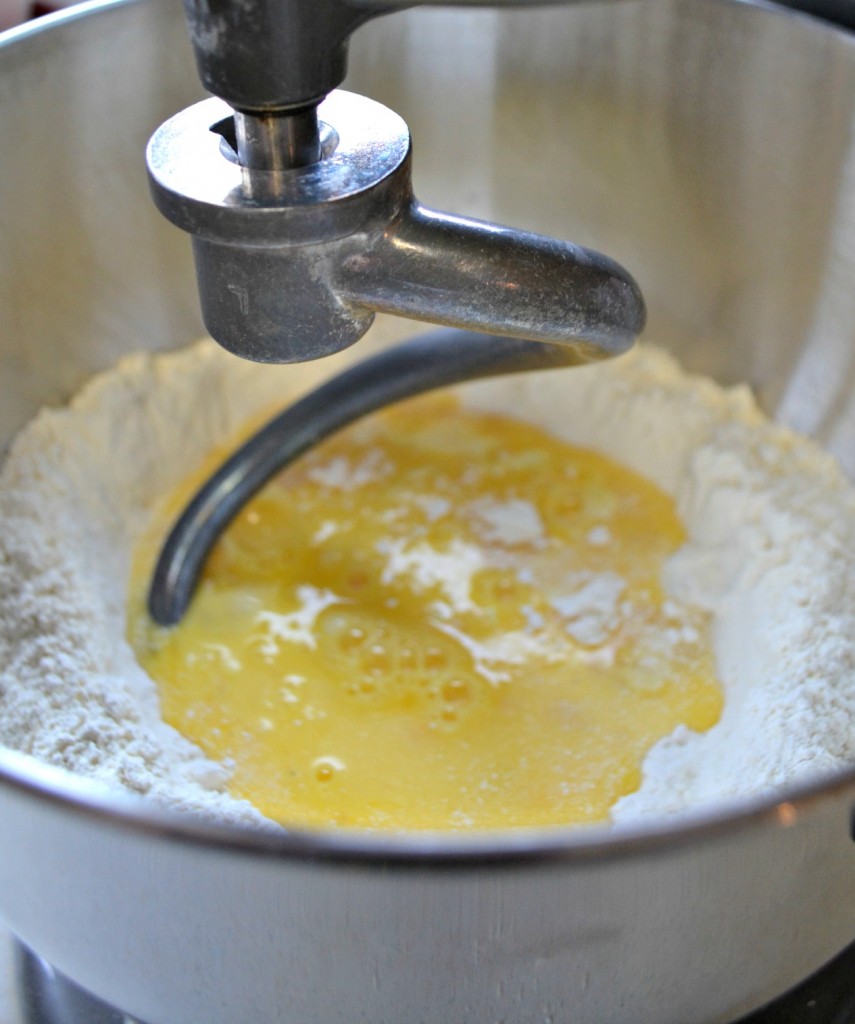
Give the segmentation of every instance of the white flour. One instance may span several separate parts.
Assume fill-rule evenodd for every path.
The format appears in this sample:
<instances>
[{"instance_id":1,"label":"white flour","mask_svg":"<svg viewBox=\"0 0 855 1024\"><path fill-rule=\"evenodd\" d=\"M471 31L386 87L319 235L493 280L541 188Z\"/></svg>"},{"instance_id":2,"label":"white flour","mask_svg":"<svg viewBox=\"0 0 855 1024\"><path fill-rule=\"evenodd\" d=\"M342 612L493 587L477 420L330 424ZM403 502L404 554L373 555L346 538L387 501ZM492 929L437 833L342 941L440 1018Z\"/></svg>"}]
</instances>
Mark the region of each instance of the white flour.
<instances>
[{"instance_id":1,"label":"white flour","mask_svg":"<svg viewBox=\"0 0 855 1024\"><path fill-rule=\"evenodd\" d=\"M675 498L690 539L667 567L666 585L674 597L712 611L718 671L727 698L721 722L704 735L682 730L656 745L646 760L642 788L615 806L615 822L680 812L778 787L855 763L855 491L818 447L770 423L758 413L746 389L725 390L682 374L669 358L649 348L597 367L478 383L461 389L469 407L511 411L576 444L597 448L651 479ZM304 390L328 368L273 368L242 363L208 343L168 357L134 357L87 387L68 409L42 412L17 440L0 474L0 742L84 775L112 781L164 804L230 820L263 821L250 805L226 795L227 766L216 765L160 719L155 686L139 667L125 638L126 590L131 552L157 500L176 486L212 445L226 441L253 412L293 398L295 378ZM517 529L530 540L541 526L526 510L476 509L487 529ZM617 579L610 588L595 580L596 613L620 600ZM604 527L590 543L610 542ZM581 608L580 629L593 626Z\"/></svg>"}]
</instances>

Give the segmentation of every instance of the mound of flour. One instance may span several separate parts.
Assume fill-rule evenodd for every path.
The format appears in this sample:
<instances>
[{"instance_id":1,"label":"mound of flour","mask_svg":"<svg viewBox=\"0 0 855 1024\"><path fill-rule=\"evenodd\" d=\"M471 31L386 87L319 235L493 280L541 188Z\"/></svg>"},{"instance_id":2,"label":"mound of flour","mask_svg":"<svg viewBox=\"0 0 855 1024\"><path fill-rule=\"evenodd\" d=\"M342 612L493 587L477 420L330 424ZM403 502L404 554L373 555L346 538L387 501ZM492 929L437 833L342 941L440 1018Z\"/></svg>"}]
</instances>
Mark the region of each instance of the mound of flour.
<instances>
[{"instance_id":1,"label":"mound of flour","mask_svg":"<svg viewBox=\"0 0 855 1024\"><path fill-rule=\"evenodd\" d=\"M623 359L593 367L481 382L459 389L465 406L513 412L574 443L595 448L648 477L676 499L689 539L667 566L665 584L672 596L712 612L718 671L726 696L722 721L703 735L682 728L658 744L646 759L641 789L617 803L613 817L619 823L683 812L766 791L855 764L855 490L821 449L764 419L745 388L726 390L682 373L668 355L643 347ZM205 341L176 355L131 357L89 385L66 409L44 411L18 436L0 474L0 743L84 775L110 781L163 804L231 821L264 822L254 807L225 793L229 766L216 764L160 719L155 685L140 668L126 639L126 590L132 552L156 505L214 445L226 442L248 418L276 404L284 404L329 371L325 366L272 368L238 361Z\"/></svg>"}]
</instances>

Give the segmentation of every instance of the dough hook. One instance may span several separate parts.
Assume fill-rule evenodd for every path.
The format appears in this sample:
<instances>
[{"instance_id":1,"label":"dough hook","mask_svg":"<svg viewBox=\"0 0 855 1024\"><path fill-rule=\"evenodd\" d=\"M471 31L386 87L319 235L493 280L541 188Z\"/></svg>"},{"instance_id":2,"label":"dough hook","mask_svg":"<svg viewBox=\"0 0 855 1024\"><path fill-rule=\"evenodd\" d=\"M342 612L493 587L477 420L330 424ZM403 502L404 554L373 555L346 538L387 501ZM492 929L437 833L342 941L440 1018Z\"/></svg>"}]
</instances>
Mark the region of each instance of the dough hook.
<instances>
[{"instance_id":1,"label":"dough hook","mask_svg":"<svg viewBox=\"0 0 855 1024\"><path fill-rule=\"evenodd\" d=\"M197 491L173 527L161 551L151 582L148 604L151 617L161 625L176 625L187 609L212 546L247 501L275 475L311 447L348 424L386 405L441 387L475 379L576 364L586 360L574 348L448 329L427 333L368 358L327 381L268 422L223 463Z\"/></svg>"},{"instance_id":2,"label":"dough hook","mask_svg":"<svg viewBox=\"0 0 855 1024\"><path fill-rule=\"evenodd\" d=\"M352 369L284 413L235 455L199 493L170 536L151 586L150 611L156 622L175 623L184 612L208 549L235 511L263 482L317 440L367 412L406 396L476 377L594 360L619 354L631 346L646 320L643 298L631 275L609 257L564 241L428 209L414 197L411 178L412 149L408 127L398 115L374 101L337 89L345 75L348 35L366 20L403 6L391 0L244 0L240 3L185 0L190 32L203 85L216 96L175 115L157 130L148 144L147 161L153 198L165 217L192 235L203 318L213 338L237 355L263 362L302 362L347 348L366 332L379 311L461 330L420 339Z\"/></svg>"}]
</instances>

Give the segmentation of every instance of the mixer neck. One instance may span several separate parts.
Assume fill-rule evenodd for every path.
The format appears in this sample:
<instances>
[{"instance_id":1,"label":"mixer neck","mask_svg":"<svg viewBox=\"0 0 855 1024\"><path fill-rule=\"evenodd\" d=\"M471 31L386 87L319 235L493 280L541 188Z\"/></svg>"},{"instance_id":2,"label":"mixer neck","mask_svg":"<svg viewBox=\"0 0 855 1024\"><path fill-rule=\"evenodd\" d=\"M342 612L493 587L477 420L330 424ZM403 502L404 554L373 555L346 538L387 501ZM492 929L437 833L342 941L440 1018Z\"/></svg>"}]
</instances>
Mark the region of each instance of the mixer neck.
<instances>
[{"instance_id":1,"label":"mixer neck","mask_svg":"<svg viewBox=\"0 0 855 1024\"><path fill-rule=\"evenodd\" d=\"M353 0L216 0L185 0L185 8L200 77L206 89L236 109L248 112L282 112L316 103L340 84L346 72L347 46L352 31L376 14L395 8L390 4L357 2Z\"/></svg>"}]
</instances>

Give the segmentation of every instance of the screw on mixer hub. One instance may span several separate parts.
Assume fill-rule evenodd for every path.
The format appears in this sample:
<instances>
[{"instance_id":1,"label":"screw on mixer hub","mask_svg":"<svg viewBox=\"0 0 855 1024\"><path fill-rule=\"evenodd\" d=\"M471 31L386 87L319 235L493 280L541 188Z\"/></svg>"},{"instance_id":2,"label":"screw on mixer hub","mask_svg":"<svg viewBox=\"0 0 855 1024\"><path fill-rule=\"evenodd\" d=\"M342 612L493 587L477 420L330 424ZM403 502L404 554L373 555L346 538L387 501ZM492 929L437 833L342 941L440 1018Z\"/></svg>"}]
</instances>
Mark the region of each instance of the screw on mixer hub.
<instances>
[{"instance_id":1,"label":"screw on mixer hub","mask_svg":"<svg viewBox=\"0 0 855 1024\"><path fill-rule=\"evenodd\" d=\"M321 136L316 104L299 110L254 114L236 111L234 117L237 158L242 167L252 170L283 172L317 163L322 157ZM279 191L284 190L284 183L280 183Z\"/></svg>"}]
</instances>

